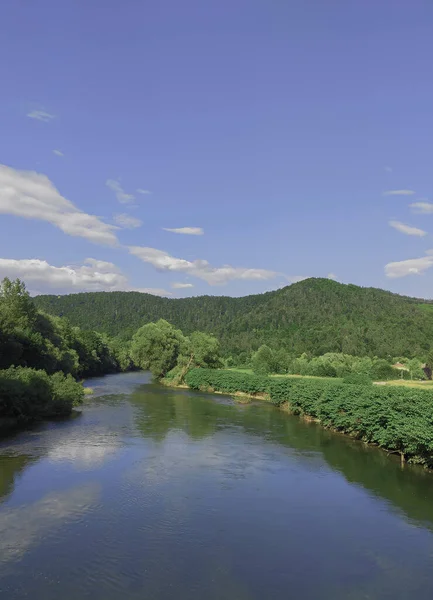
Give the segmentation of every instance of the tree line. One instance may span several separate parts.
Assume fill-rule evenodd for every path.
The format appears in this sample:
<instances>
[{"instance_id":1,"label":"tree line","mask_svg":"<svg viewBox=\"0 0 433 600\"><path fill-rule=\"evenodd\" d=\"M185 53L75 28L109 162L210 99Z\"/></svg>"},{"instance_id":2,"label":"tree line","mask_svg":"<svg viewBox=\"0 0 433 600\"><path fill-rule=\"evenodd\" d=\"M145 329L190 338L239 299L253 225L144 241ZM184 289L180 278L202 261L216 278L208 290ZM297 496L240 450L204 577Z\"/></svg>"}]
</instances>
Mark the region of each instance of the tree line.
<instances>
[{"instance_id":1,"label":"tree line","mask_svg":"<svg viewBox=\"0 0 433 600\"><path fill-rule=\"evenodd\" d=\"M212 333L196 330L188 331L160 318L140 326L127 338L125 334L111 337L105 332L79 328L63 315L48 314L39 309L21 281L5 278L0 286L0 418L9 417L22 419L69 413L83 398L83 388L78 382L82 378L129 370L136 368L150 370L155 377L176 384L182 383L188 372L197 367L214 369L224 367L246 367L263 376L272 373L310 375L325 377L343 377L349 374L362 375L371 380L393 379L399 377L422 378L424 374L421 368L422 359L433 366L433 356L426 346L424 357L414 357L412 352L399 358L352 354L341 352L327 352L319 355L315 352L305 352L297 355L282 332L278 345L275 337L270 344L263 344L256 348L231 353ZM392 365L394 360L407 364L407 370L396 371ZM251 308L257 308L257 297L249 297L246 304ZM227 299L226 308L230 312L238 299ZM136 315L130 313L131 322L136 323Z\"/></svg>"},{"instance_id":2,"label":"tree line","mask_svg":"<svg viewBox=\"0 0 433 600\"><path fill-rule=\"evenodd\" d=\"M169 373L173 382L180 382L190 368L200 366L209 368L222 366L219 343L214 336L199 331L187 336L166 321L162 320L144 325L129 340L120 337L110 338L107 334L74 327L67 318L51 315L38 310L22 281L5 278L0 285L0 429L16 422L26 422L39 417L50 417L70 413L74 405L81 403L84 395L83 387L79 382L82 378L129 370L136 368L150 370L158 380Z\"/></svg>"},{"instance_id":3,"label":"tree line","mask_svg":"<svg viewBox=\"0 0 433 600\"><path fill-rule=\"evenodd\" d=\"M215 335L220 340L222 357L227 358L231 356L237 365L247 364L261 345L265 344L275 351L281 349L293 356L307 355L320 356L330 352L358 356L377 357L388 360L395 355L411 358L425 355L433 345L433 305L382 290L341 284L332 280L312 278L271 292L238 298L211 296L205 296L177 299L162 298L137 292L99 292L72 294L63 296L39 296L33 299L37 307L47 313L67 317L74 326L129 340L142 325L164 319L188 335L198 330Z\"/></svg>"},{"instance_id":4,"label":"tree line","mask_svg":"<svg viewBox=\"0 0 433 600\"><path fill-rule=\"evenodd\" d=\"M410 358L401 356L391 357L387 360L379 357L355 356L342 353L329 353L319 356L312 356L305 353L297 357L290 354L282 348L275 351L267 345L262 345L251 357L247 365L257 375L280 374L289 374L309 376L341 378L351 374L363 375L373 381L381 381L393 379L409 379L413 380L431 378L431 371L433 367L433 353L429 352L423 357ZM233 359L229 358L226 362L226 367L236 366ZM396 369L395 364L401 365ZM429 368L423 370L424 365Z\"/></svg>"}]
</instances>

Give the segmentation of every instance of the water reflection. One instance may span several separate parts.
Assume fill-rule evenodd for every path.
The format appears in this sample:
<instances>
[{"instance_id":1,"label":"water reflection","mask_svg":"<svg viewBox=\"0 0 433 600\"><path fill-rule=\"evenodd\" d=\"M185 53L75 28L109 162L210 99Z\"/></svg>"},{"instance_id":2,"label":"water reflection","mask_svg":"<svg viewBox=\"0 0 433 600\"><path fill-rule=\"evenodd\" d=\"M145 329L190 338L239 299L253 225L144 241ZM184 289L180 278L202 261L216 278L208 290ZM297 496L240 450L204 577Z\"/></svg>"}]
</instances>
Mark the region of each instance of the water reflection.
<instances>
[{"instance_id":1,"label":"water reflection","mask_svg":"<svg viewBox=\"0 0 433 600\"><path fill-rule=\"evenodd\" d=\"M0 512L0 555L3 562L19 558L33 544L37 542L42 538L54 533L55 528L71 520L78 520L96 503L100 489L95 483L90 485L76 487L65 492L51 493L34 503L14 508L9 508Z\"/></svg>"},{"instance_id":2,"label":"water reflection","mask_svg":"<svg viewBox=\"0 0 433 600\"><path fill-rule=\"evenodd\" d=\"M32 461L32 457L27 455L9 456L4 456L0 455L0 502L8 496L13 491L15 483L19 477L30 463Z\"/></svg>"},{"instance_id":3,"label":"water reflection","mask_svg":"<svg viewBox=\"0 0 433 600\"><path fill-rule=\"evenodd\" d=\"M320 469L325 465L343 475L348 482L361 486L373 495L387 500L396 508L404 512L411 520L420 521L433 529L433 474L418 467L407 465L402 467L397 459L378 449L323 429L316 424L303 422L297 417L289 415L264 404L239 405L225 397L188 392L175 392L146 385L131 396L131 401L137 409L135 424L142 435L161 441L171 432L180 431L197 440L212 436L219 431L237 430L283 446L298 455L298 460L308 462L308 468Z\"/></svg>"},{"instance_id":4,"label":"water reflection","mask_svg":"<svg viewBox=\"0 0 433 600\"><path fill-rule=\"evenodd\" d=\"M73 599L90 596L95 600L170 599L234 598L238 600L270 598L337 599L430 597L433 513L433 475L409 467L402 470L399 463L381 452L299 420L265 404L240 405L228 397L172 390L153 385L135 373L133 378L117 376L96 382L98 396L86 402L80 417L59 423L42 425L0 444L0 493L3 497L0 513L0 589L12 600L31 595L35 600Z\"/></svg>"}]
</instances>

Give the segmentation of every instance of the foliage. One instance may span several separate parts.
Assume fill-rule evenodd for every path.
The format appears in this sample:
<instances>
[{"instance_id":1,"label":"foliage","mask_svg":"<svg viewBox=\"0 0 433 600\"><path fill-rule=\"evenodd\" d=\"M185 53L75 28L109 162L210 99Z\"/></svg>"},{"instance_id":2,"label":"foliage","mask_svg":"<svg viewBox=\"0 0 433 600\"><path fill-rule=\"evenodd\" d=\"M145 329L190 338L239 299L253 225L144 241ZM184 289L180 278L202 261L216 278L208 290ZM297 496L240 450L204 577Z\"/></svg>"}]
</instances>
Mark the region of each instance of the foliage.
<instances>
[{"instance_id":1,"label":"foliage","mask_svg":"<svg viewBox=\"0 0 433 600\"><path fill-rule=\"evenodd\" d=\"M409 370L410 378L413 379L423 379L424 377L424 373L422 369L422 364L420 360L416 358L413 358L406 363L406 365Z\"/></svg>"},{"instance_id":2,"label":"foliage","mask_svg":"<svg viewBox=\"0 0 433 600\"><path fill-rule=\"evenodd\" d=\"M381 381L400 378L401 372L393 367L387 360L374 357L359 357L341 353L327 353L321 356L309 358L305 353L300 357L293 360L289 366L288 372L292 374L306 375L324 377L344 377L350 374L362 374L366 376L371 380Z\"/></svg>"},{"instance_id":3,"label":"foliage","mask_svg":"<svg viewBox=\"0 0 433 600\"><path fill-rule=\"evenodd\" d=\"M128 344L120 340L111 340L104 334L91 331L83 331L71 325L65 318L45 314L37 310L24 285L20 280L11 281L5 277L0 287L0 414L12 416L21 420L67 413L82 397L82 386L74 380L79 377L97 375L132 368Z\"/></svg>"},{"instance_id":4,"label":"foliage","mask_svg":"<svg viewBox=\"0 0 433 600\"><path fill-rule=\"evenodd\" d=\"M214 389L222 392L231 393L239 391L250 394L264 393L268 392L270 378L263 376L253 375L223 370L195 368L188 372L184 380L190 388L200 390Z\"/></svg>"},{"instance_id":5,"label":"foliage","mask_svg":"<svg viewBox=\"0 0 433 600\"><path fill-rule=\"evenodd\" d=\"M323 425L352 435L367 442L376 444L390 451L398 453L406 459L433 468L433 395L430 391L394 386L382 386L354 384L347 385L335 379L322 379L272 378L229 371L215 371L208 369L194 369L187 374L186 382L193 389L212 389L228 393L239 391L250 394L259 392L269 394L271 401L278 406L287 401L293 413L315 418Z\"/></svg>"},{"instance_id":6,"label":"foliage","mask_svg":"<svg viewBox=\"0 0 433 600\"><path fill-rule=\"evenodd\" d=\"M275 365L275 359L273 351L266 345L262 345L253 355L251 362L252 368L255 374L260 375L268 375L276 370Z\"/></svg>"},{"instance_id":7,"label":"foliage","mask_svg":"<svg viewBox=\"0 0 433 600\"><path fill-rule=\"evenodd\" d=\"M346 384L357 385L361 385L366 386L373 385L371 378L367 374L363 373L352 373L345 376L342 381Z\"/></svg>"},{"instance_id":8,"label":"foliage","mask_svg":"<svg viewBox=\"0 0 433 600\"><path fill-rule=\"evenodd\" d=\"M59 372L49 376L45 371L22 367L11 367L0 371L0 418L7 417L12 417L21 421L31 420L38 417L50 417L69 414L73 406L82 403L84 392L82 385L76 382L71 375L65 375Z\"/></svg>"},{"instance_id":9,"label":"foliage","mask_svg":"<svg viewBox=\"0 0 433 600\"><path fill-rule=\"evenodd\" d=\"M139 367L143 369L150 370L153 375L159 378L163 376L176 366L178 358L187 343L187 342L181 331L177 329L165 320L161 319L155 323L150 323L140 328L134 335L132 339L131 352L134 363Z\"/></svg>"},{"instance_id":10,"label":"foliage","mask_svg":"<svg viewBox=\"0 0 433 600\"><path fill-rule=\"evenodd\" d=\"M264 343L274 351L285 351L286 355L299 356L305 352L311 357L332 353L383 358L388 360L390 356L424 357L432 347L433 335L433 310L425 311L419 301L377 289L346 285L326 279L308 279L276 291L239 298L207 296L179 299L162 298L137 292L101 292L74 294L63 296L38 296L34 300L37 307L51 314L68 317L73 325L129 340L139 327L163 317L187 335L198 330L213 334L220 339L223 357L232 357L233 364L240 366L248 364L252 354ZM284 364L277 369L284 372Z\"/></svg>"}]
</instances>

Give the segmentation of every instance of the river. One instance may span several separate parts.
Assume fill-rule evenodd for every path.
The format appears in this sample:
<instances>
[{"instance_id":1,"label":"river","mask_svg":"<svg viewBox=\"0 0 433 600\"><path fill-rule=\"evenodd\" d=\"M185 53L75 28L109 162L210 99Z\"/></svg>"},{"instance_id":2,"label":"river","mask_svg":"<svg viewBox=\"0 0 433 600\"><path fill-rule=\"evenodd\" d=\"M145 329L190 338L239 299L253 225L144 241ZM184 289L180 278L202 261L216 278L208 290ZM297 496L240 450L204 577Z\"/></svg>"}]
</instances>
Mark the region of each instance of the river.
<instances>
[{"instance_id":1,"label":"river","mask_svg":"<svg viewBox=\"0 0 433 600\"><path fill-rule=\"evenodd\" d=\"M402 468L397 460L376 449L329 432L265 404L238 404L229 397L170 389L153 384L144 372L103 377L89 382L96 392L72 418L39 425L0 442L0 597L6 599L61 600L217 599L225 600L292 599L431 599L433 586L433 475L408 466Z\"/></svg>"}]
</instances>

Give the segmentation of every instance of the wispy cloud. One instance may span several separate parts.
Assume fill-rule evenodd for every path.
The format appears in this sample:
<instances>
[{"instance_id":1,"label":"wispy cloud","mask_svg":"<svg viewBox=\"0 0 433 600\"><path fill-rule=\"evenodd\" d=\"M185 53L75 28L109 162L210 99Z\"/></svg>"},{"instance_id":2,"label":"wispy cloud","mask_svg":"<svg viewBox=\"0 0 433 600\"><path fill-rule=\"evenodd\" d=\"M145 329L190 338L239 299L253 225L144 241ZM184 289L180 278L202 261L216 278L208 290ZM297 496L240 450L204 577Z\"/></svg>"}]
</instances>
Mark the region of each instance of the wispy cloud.
<instances>
[{"instance_id":1,"label":"wispy cloud","mask_svg":"<svg viewBox=\"0 0 433 600\"><path fill-rule=\"evenodd\" d=\"M433 212L433 203L431 203L423 201L418 201L420 202L416 202L409 205L413 210L413 212L420 214L432 214Z\"/></svg>"},{"instance_id":2,"label":"wispy cloud","mask_svg":"<svg viewBox=\"0 0 433 600\"><path fill-rule=\"evenodd\" d=\"M430 250L428 255L423 257L388 263L385 267L385 273L388 278L399 278L411 275L421 275L425 273L425 271L433 267L433 254L430 254Z\"/></svg>"},{"instance_id":3,"label":"wispy cloud","mask_svg":"<svg viewBox=\"0 0 433 600\"><path fill-rule=\"evenodd\" d=\"M393 221L389 221L389 225L400 232L407 235L422 237L427 234L425 231L418 228L407 225L398 221L391 220Z\"/></svg>"},{"instance_id":4,"label":"wispy cloud","mask_svg":"<svg viewBox=\"0 0 433 600\"><path fill-rule=\"evenodd\" d=\"M65 233L72 236L83 237L94 243L103 244L114 246L118 243L114 230L114 226L104 223L99 217L85 213L79 209L71 202L62 196L47 176L29 171L20 171L0 164L0 214L8 214L26 218L42 220L50 223L61 229Z\"/></svg>"},{"instance_id":5,"label":"wispy cloud","mask_svg":"<svg viewBox=\"0 0 433 600\"><path fill-rule=\"evenodd\" d=\"M135 191L138 193L144 195L150 195L152 192L148 190L140 188L139 188Z\"/></svg>"},{"instance_id":6,"label":"wispy cloud","mask_svg":"<svg viewBox=\"0 0 433 600\"><path fill-rule=\"evenodd\" d=\"M43 110L34 110L26 114L27 117L38 120L44 122L49 122L54 119L56 118L56 116L47 112Z\"/></svg>"},{"instance_id":7,"label":"wispy cloud","mask_svg":"<svg viewBox=\"0 0 433 600\"><path fill-rule=\"evenodd\" d=\"M200 260L190 261L183 259L174 257L164 251L153 248L136 246L129 246L129 252L139 258L144 262L152 265L158 270L163 271L184 273L201 279L212 285L223 285L232 280L267 280L276 277L279 273L263 269L254 269L225 265L221 267L214 267L205 260Z\"/></svg>"},{"instance_id":8,"label":"wispy cloud","mask_svg":"<svg viewBox=\"0 0 433 600\"><path fill-rule=\"evenodd\" d=\"M194 286L193 284L189 283L188 283L175 282L171 284L171 287L174 289L182 289L193 288Z\"/></svg>"},{"instance_id":9,"label":"wispy cloud","mask_svg":"<svg viewBox=\"0 0 433 600\"><path fill-rule=\"evenodd\" d=\"M132 194L129 194L124 191L119 181L111 179L108 179L106 182L107 187L111 189L115 193L117 200L121 203L129 203L134 201L136 197Z\"/></svg>"},{"instance_id":10,"label":"wispy cloud","mask_svg":"<svg viewBox=\"0 0 433 600\"><path fill-rule=\"evenodd\" d=\"M131 216L125 213L120 214L116 214L113 219L116 224L121 227L127 229L132 229L140 227L142 225L142 221L139 219Z\"/></svg>"},{"instance_id":11,"label":"wispy cloud","mask_svg":"<svg viewBox=\"0 0 433 600\"><path fill-rule=\"evenodd\" d=\"M53 152L56 156L63 157L64 155L64 153L60 150L57 149L53 150Z\"/></svg>"},{"instance_id":12,"label":"wispy cloud","mask_svg":"<svg viewBox=\"0 0 433 600\"><path fill-rule=\"evenodd\" d=\"M390 190L383 192L383 196L407 196L414 195L416 192L412 190L408 189L400 189L398 190Z\"/></svg>"},{"instance_id":13,"label":"wispy cloud","mask_svg":"<svg viewBox=\"0 0 433 600\"><path fill-rule=\"evenodd\" d=\"M195 227L183 227L181 228L163 228L164 231L170 232L178 234L191 235L203 235L205 231L201 228Z\"/></svg>"}]
</instances>

